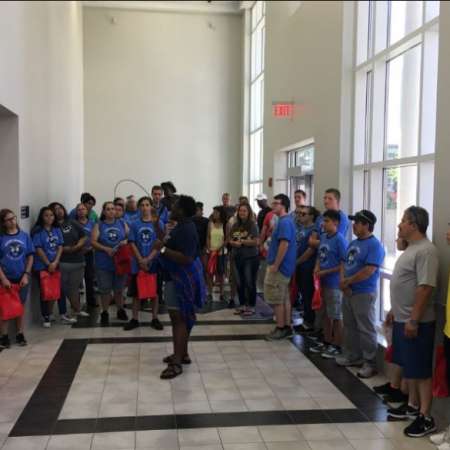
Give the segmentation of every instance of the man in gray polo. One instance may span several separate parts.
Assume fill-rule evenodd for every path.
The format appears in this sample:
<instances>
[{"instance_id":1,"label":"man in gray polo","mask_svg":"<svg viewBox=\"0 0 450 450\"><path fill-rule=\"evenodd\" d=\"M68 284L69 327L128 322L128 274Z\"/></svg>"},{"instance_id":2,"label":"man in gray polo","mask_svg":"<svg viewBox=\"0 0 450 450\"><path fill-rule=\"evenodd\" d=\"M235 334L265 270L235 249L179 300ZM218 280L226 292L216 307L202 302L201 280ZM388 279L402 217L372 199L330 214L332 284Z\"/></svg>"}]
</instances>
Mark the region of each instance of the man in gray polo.
<instances>
[{"instance_id":1,"label":"man in gray polo","mask_svg":"<svg viewBox=\"0 0 450 450\"><path fill-rule=\"evenodd\" d=\"M396 262L390 284L391 301L392 309L386 320L393 323L393 362L403 368L403 375L408 384L409 397L408 402L398 408L389 409L388 413L394 418L415 419L412 423L404 429L404 434L410 437L421 437L431 433L436 429L435 423L430 414L432 398L432 369L435 328L435 314L433 300L433 292L437 282L438 266L438 256L436 247L428 240L426 233L429 222L428 212L422 207L412 206L406 209L398 228L398 237L407 241L408 245Z\"/></svg>"}]
</instances>

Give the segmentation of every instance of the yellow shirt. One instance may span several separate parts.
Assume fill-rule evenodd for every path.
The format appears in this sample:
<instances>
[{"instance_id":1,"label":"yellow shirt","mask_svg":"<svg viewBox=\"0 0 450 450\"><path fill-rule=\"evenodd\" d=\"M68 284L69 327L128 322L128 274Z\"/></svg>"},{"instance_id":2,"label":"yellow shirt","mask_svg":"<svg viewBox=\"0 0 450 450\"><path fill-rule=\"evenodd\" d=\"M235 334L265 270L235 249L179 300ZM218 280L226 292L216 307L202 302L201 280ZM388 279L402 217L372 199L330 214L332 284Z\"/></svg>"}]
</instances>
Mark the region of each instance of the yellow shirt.
<instances>
[{"instance_id":1,"label":"yellow shirt","mask_svg":"<svg viewBox=\"0 0 450 450\"><path fill-rule=\"evenodd\" d=\"M446 324L444 330L445 335L449 338L450 338L450 275L449 277L449 284L447 296L446 311Z\"/></svg>"},{"instance_id":2,"label":"yellow shirt","mask_svg":"<svg viewBox=\"0 0 450 450\"><path fill-rule=\"evenodd\" d=\"M212 224L210 232L210 246L212 250L216 250L220 249L223 245L224 241L224 232L223 227L221 224L218 228L213 224Z\"/></svg>"}]
</instances>

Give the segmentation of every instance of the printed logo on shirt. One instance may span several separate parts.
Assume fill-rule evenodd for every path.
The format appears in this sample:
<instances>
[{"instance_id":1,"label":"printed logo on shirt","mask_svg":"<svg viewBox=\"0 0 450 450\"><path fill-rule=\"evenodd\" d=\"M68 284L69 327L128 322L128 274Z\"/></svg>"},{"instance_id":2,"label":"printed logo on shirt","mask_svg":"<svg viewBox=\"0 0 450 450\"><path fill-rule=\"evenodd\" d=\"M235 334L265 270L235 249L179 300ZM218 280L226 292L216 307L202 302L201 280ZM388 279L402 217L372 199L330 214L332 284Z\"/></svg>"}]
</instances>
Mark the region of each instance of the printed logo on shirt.
<instances>
[{"instance_id":1,"label":"printed logo on shirt","mask_svg":"<svg viewBox=\"0 0 450 450\"><path fill-rule=\"evenodd\" d=\"M327 261L329 250L329 246L326 244L324 244L319 247L318 254L319 260L321 263L325 263Z\"/></svg>"},{"instance_id":2,"label":"printed logo on shirt","mask_svg":"<svg viewBox=\"0 0 450 450\"><path fill-rule=\"evenodd\" d=\"M138 235L141 242L145 244L150 242L152 239L153 234L154 234L152 230L144 227L138 230Z\"/></svg>"},{"instance_id":3,"label":"printed logo on shirt","mask_svg":"<svg viewBox=\"0 0 450 450\"><path fill-rule=\"evenodd\" d=\"M346 266L350 268L350 267L354 266L357 262L357 256L360 252L360 248L359 247L355 247L351 246L347 253Z\"/></svg>"},{"instance_id":4,"label":"printed logo on shirt","mask_svg":"<svg viewBox=\"0 0 450 450\"><path fill-rule=\"evenodd\" d=\"M23 256L24 252L24 247L22 242L17 240L10 240L6 245L6 253L10 259L16 260L21 258Z\"/></svg>"},{"instance_id":5,"label":"printed logo on shirt","mask_svg":"<svg viewBox=\"0 0 450 450\"><path fill-rule=\"evenodd\" d=\"M70 233L72 229L72 225L70 224L63 224L61 228L62 233Z\"/></svg>"},{"instance_id":6,"label":"printed logo on shirt","mask_svg":"<svg viewBox=\"0 0 450 450\"><path fill-rule=\"evenodd\" d=\"M118 230L115 228L108 228L106 231L107 237L110 242L114 243L119 241L119 230Z\"/></svg>"},{"instance_id":7,"label":"printed logo on shirt","mask_svg":"<svg viewBox=\"0 0 450 450\"><path fill-rule=\"evenodd\" d=\"M51 233L48 236L47 240L49 249L54 250L55 250L58 244L58 237L55 235Z\"/></svg>"}]
</instances>

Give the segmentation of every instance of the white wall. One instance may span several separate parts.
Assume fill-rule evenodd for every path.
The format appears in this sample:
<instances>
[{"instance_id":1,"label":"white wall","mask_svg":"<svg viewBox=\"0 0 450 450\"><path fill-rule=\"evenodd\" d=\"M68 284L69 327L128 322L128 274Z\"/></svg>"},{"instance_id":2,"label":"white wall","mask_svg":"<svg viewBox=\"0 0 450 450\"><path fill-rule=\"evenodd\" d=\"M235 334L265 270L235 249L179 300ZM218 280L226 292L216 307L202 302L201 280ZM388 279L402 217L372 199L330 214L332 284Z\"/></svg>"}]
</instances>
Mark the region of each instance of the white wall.
<instances>
[{"instance_id":1,"label":"white wall","mask_svg":"<svg viewBox=\"0 0 450 450\"><path fill-rule=\"evenodd\" d=\"M67 204L73 204L79 196L83 185L82 162L83 155L82 90L82 44L81 3L72 1L62 2L0 2L0 104L17 115L19 128L19 205L31 205L32 218L20 224L27 229L41 206L52 200L58 200ZM0 190L5 181L0 178ZM18 204L12 205L15 210Z\"/></svg>"},{"instance_id":2,"label":"white wall","mask_svg":"<svg viewBox=\"0 0 450 450\"><path fill-rule=\"evenodd\" d=\"M191 194L210 208L219 202L223 191L228 190L235 197L240 186L241 162L241 117L242 17L235 15L210 15L84 8L85 125L85 165L86 189L96 195L99 201L113 198L115 184L122 178L132 178L148 188L161 181L172 180L180 192ZM142 191L131 184L124 184L117 193L123 196L131 192L142 196ZM116 23L110 23L113 16Z\"/></svg>"}]
</instances>

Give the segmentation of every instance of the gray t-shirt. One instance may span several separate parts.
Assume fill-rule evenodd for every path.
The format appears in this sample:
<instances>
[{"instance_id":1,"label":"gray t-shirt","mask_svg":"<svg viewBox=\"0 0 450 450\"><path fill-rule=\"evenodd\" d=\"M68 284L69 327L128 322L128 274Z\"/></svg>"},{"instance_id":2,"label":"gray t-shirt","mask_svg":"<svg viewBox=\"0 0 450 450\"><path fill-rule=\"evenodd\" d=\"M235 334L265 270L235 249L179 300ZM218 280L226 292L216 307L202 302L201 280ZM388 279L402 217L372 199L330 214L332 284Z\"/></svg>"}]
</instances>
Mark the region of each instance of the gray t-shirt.
<instances>
[{"instance_id":1,"label":"gray t-shirt","mask_svg":"<svg viewBox=\"0 0 450 450\"><path fill-rule=\"evenodd\" d=\"M62 233L64 242L64 246L72 246L77 244L80 239L86 236L86 234L82 226L77 222L70 219L60 224L60 228ZM84 252L81 250L75 253L63 253L60 259L61 263L81 263L85 261Z\"/></svg>"},{"instance_id":2,"label":"gray t-shirt","mask_svg":"<svg viewBox=\"0 0 450 450\"><path fill-rule=\"evenodd\" d=\"M230 237L232 241L238 241L244 239L254 239L258 237L258 231L256 223L252 223L248 232L244 227L240 227L236 222L231 228ZM244 259L258 256L259 252L257 246L244 246L237 248L232 246L232 252L235 257Z\"/></svg>"},{"instance_id":3,"label":"gray t-shirt","mask_svg":"<svg viewBox=\"0 0 450 450\"><path fill-rule=\"evenodd\" d=\"M391 304L395 322L405 322L409 320L415 303L415 298L416 288L421 285L436 287L438 271L438 256L436 247L426 238L419 241L412 241L398 259L395 265L390 285ZM430 322L435 320L434 301L430 299L420 322Z\"/></svg>"}]
</instances>

